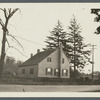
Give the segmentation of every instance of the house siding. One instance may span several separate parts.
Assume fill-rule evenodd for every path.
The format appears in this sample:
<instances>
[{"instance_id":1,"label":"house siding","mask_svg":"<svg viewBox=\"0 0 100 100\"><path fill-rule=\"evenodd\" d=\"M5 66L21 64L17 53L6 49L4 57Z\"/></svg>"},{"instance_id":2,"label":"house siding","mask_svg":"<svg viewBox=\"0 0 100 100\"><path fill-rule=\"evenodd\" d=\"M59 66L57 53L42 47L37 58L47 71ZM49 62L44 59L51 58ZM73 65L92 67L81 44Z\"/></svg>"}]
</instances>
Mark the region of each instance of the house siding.
<instances>
[{"instance_id":1,"label":"house siding","mask_svg":"<svg viewBox=\"0 0 100 100\"><path fill-rule=\"evenodd\" d=\"M60 75L61 73L60 78L70 78L70 69L69 62L67 58L64 53L64 52L61 51L61 61L63 57L65 60L63 65L62 62L60 66L59 67L59 63L60 65L59 60L60 62L59 58L59 49L55 49L57 50L55 51L47 57L42 61L39 63L38 72L38 77L48 77L57 78L60 76L55 76L54 73L54 69L57 69L55 68L60 69ZM46 68L52 68L53 73L51 74L53 75L46 75ZM67 69L68 71L68 75L66 76L62 76L62 69ZM50 57L51 57L51 62L47 62L47 58Z\"/></svg>"},{"instance_id":2,"label":"house siding","mask_svg":"<svg viewBox=\"0 0 100 100\"><path fill-rule=\"evenodd\" d=\"M70 78L70 66L69 61L62 49L62 45L60 45L57 49L52 52L51 51L48 55L44 56L44 58L37 62L38 64L30 66L27 66L19 67L17 73L18 77L27 78L42 77L57 78ZM33 68L34 70L34 74L30 74L30 69ZM34 60L34 61L41 58L41 56L38 57L38 54L35 59ZM22 70L25 69L25 74L22 73ZM45 51L44 51L45 52L44 54L49 52ZM32 60L30 64L33 63Z\"/></svg>"},{"instance_id":3,"label":"house siding","mask_svg":"<svg viewBox=\"0 0 100 100\"><path fill-rule=\"evenodd\" d=\"M17 76L21 78L33 78L38 76L38 65L34 65L32 66L27 66L19 67L17 71ZM30 69L33 68L34 69L34 73L32 74L30 74ZM22 74L22 70L25 69L25 74Z\"/></svg>"},{"instance_id":4,"label":"house siding","mask_svg":"<svg viewBox=\"0 0 100 100\"><path fill-rule=\"evenodd\" d=\"M66 56L62 50L61 55L61 71L60 69L61 73L61 78L70 78L70 66L68 58ZM64 69L68 70L68 75L67 76L63 76L62 74L62 70ZM64 58L64 63L62 63L62 61Z\"/></svg>"},{"instance_id":5,"label":"house siding","mask_svg":"<svg viewBox=\"0 0 100 100\"><path fill-rule=\"evenodd\" d=\"M46 75L46 68L52 68L52 69L58 68L58 49L55 51L47 57L45 59L39 63L38 72L38 77L56 77L58 76L54 76L54 70L53 70L53 74L51 75ZM51 62L47 62L47 58L50 57L51 57Z\"/></svg>"}]
</instances>

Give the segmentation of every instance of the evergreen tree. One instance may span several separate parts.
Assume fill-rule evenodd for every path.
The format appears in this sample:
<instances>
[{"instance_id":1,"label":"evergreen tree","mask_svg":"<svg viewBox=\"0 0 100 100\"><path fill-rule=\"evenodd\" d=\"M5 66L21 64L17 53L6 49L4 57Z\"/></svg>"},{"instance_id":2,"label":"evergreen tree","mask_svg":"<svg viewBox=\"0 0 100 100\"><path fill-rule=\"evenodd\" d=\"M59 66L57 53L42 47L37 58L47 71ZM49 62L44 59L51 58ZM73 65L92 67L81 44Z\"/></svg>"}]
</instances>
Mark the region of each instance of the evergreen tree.
<instances>
[{"instance_id":1,"label":"evergreen tree","mask_svg":"<svg viewBox=\"0 0 100 100\"><path fill-rule=\"evenodd\" d=\"M52 34L49 36L47 36L47 38L45 42L47 43L47 49L57 48L59 46L59 42L61 42L63 45L63 49L66 55L70 60L71 66L74 67L74 75L74 77L76 73L75 73L76 71L77 73L76 68L82 67L83 68L87 62L91 61L90 60L89 58L90 52L89 50L85 50L85 46L86 47L89 45L85 45L83 41L84 40L82 36L80 35L81 31L81 29L80 25L78 25L76 20L75 17L70 21L70 26L68 26L69 32L65 32L64 29L63 29L61 24L59 20L57 24L57 25L54 29L53 27L53 31L49 32Z\"/></svg>"},{"instance_id":2,"label":"evergreen tree","mask_svg":"<svg viewBox=\"0 0 100 100\"><path fill-rule=\"evenodd\" d=\"M57 24L50 33L50 36L47 36L47 38L45 42L48 44L46 46L47 48L43 50L49 49L56 48L59 46L59 42L62 43L63 47L63 49L68 58L70 58L70 52L72 52L72 48L70 44L68 44L68 40L66 39L67 37L66 36L67 34L64 30L60 21L58 20Z\"/></svg>"},{"instance_id":3,"label":"evergreen tree","mask_svg":"<svg viewBox=\"0 0 100 100\"><path fill-rule=\"evenodd\" d=\"M90 55L90 51L85 49L88 45L85 45L84 42L84 38L80 35L81 31L81 28L79 24L77 24L77 22L74 16L73 15L73 19L71 19L70 24L70 26L68 26L69 32L68 31L67 36L68 44L71 45L71 52L67 52L70 54L71 64L71 66L74 67L74 77L76 75L75 72L76 72L76 68L82 67L83 68L87 62L90 62L89 55Z\"/></svg>"},{"instance_id":4,"label":"evergreen tree","mask_svg":"<svg viewBox=\"0 0 100 100\"><path fill-rule=\"evenodd\" d=\"M48 49L53 48L55 48L59 46L59 42L62 42L63 44L63 42L66 37L66 32L64 32L64 31L61 24L59 20L58 21L57 26L52 30L54 31L49 32L52 34L49 36L47 36L47 38L45 42L48 44L47 47Z\"/></svg>"}]
</instances>

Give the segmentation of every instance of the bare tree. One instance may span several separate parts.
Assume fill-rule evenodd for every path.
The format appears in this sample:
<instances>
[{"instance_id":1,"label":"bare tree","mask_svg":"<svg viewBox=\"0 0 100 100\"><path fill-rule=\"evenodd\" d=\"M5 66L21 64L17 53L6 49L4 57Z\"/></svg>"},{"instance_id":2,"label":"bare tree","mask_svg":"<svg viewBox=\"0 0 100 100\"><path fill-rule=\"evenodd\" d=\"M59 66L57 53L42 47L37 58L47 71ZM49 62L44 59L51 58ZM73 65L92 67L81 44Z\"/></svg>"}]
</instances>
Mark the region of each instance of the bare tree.
<instances>
[{"instance_id":1,"label":"bare tree","mask_svg":"<svg viewBox=\"0 0 100 100\"><path fill-rule=\"evenodd\" d=\"M1 77L4 65L4 61L6 53L5 52L6 43L7 41L9 48L10 46L10 45L7 39L7 35L10 36L22 47L22 46L19 42L14 36L10 34L7 26L8 26L9 21L14 14L20 9L16 8L14 9L8 8L9 9L3 8L5 9L0 8L1 12L2 10L4 15L5 21L3 21L0 17L0 24L2 28L3 34L2 43L1 52L0 65L0 77ZM11 47L12 47L12 46L11 45Z\"/></svg>"}]
</instances>

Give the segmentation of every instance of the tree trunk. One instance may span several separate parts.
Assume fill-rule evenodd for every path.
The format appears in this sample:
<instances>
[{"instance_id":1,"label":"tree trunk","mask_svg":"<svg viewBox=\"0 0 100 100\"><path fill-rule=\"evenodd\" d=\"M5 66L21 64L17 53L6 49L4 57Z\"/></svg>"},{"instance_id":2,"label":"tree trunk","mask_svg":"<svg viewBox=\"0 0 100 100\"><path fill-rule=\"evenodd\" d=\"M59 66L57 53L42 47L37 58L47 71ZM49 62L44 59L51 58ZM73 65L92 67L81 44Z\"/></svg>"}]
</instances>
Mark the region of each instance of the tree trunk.
<instances>
[{"instance_id":1,"label":"tree trunk","mask_svg":"<svg viewBox=\"0 0 100 100\"><path fill-rule=\"evenodd\" d=\"M74 47L74 76L76 79L76 55L75 44Z\"/></svg>"},{"instance_id":2,"label":"tree trunk","mask_svg":"<svg viewBox=\"0 0 100 100\"><path fill-rule=\"evenodd\" d=\"M5 51L6 39L6 30L3 30L3 35L2 44L1 53L0 66L0 78L2 75L4 64L5 55Z\"/></svg>"},{"instance_id":3,"label":"tree trunk","mask_svg":"<svg viewBox=\"0 0 100 100\"><path fill-rule=\"evenodd\" d=\"M19 8L17 8L12 11L10 7L10 10L9 8L7 13L7 10L5 8L3 9L0 8L0 11L1 9L4 13L5 17L5 22L2 21L2 19L0 19L0 25L2 26L3 34L2 45L1 52L0 65L0 78L2 75L4 65L5 55L6 55L5 52L6 38L7 32L8 32L7 28L8 22L9 20L18 9Z\"/></svg>"},{"instance_id":4,"label":"tree trunk","mask_svg":"<svg viewBox=\"0 0 100 100\"><path fill-rule=\"evenodd\" d=\"M74 76L76 79L76 47L75 42L76 44L75 35L75 28L74 31L74 38L73 36L74 40Z\"/></svg>"}]
</instances>

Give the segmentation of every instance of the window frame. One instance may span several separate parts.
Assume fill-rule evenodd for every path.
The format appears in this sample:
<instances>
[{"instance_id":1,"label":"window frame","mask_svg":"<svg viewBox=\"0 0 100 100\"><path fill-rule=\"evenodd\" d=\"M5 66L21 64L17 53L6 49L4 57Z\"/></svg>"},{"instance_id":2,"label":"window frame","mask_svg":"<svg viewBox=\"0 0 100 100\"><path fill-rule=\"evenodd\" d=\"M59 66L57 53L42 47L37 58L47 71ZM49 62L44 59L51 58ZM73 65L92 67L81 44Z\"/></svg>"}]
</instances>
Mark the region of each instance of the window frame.
<instances>
[{"instance_id":1,"label":"window frame","mask_svg":"<svg viewBox=\"0 0 100 100\"><path fill-rule=\"evenodd\" d=\"M53 69L49 67L47 68L46 69L46 75L52 75L53 73ZM48 69L50 69L50 72L48 72Z\"/></svg>"},{"instance_id":2,"label":"window frame","mask_svg":"<svg viewBox=\"0 0 100 100\"><path fill-rule=\"evenodd\" d=\"M62 76L68 76L68 69L64 69L62 69ZM65 73L64 74L64 70L67 72Z\"/></svg>"},{"instance_id":3,"label":"window frame","mask_svg":"<svg viewBox=\"0 0 100 100\"><path fill-rule=\"evenodd\" d=\"M47 60L47 62L51 62L51 57L48 57Z\"/></svg>"},{"instance_id":4,"label":"window frame","mask_svg":"<svg viewBox=\"0 0 100 100\"><path fill-rule=\"evenodd\" d=\"M34 74L34 69L32 68L30 68L30 74Z\"/></svg>"},{"instance_id":5,"label":"window frame","mask_svg":"<svg viewBox=\"0 0 100 100\"><path fill-rule=\"evenodd\" d=\"M25 69L22 69L22 74L25 74Z\"/></svg>"},{"instance_id":6,"label":"window frame","mask_svg":"<svg viewBox=\"0 0 100 100\"><path fill-rule=\"evenodd\" d=\"M54 70L54 74L55 76L59 76L60 72L60 69L56 68ZM58 72L55 71L58 70Z\"/></svg>"},{"instance_id":7,"label":"window frame","mask_svg":"<svg viewBox=\"0 0 100 100\"><path fill-rule=\"evenodd\" d=\"M66 59L62 58L62 64L64 64L65 60Z\"/></svg>"}]
</instances>

